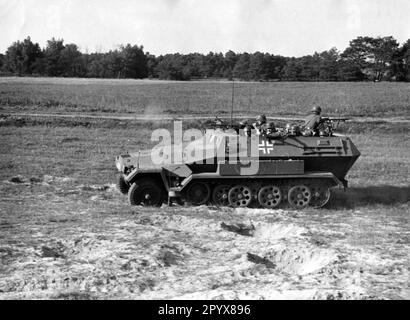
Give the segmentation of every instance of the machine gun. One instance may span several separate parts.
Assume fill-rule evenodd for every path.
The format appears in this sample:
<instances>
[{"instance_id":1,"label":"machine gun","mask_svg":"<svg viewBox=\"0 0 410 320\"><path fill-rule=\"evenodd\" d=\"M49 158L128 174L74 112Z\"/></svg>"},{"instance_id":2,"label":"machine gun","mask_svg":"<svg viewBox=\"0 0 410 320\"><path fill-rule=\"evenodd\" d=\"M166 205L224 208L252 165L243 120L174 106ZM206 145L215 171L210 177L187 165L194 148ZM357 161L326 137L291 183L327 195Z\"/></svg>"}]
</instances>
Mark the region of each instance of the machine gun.
<instances>
[{"instance_id":1,"label":"machine gun","mask_svg":"<svg viewBox=\"0 0 410 320\"><path fill-rule=\"evenodd\" d=\"M322 117L319 124L317 128L317 130L320 136L332 136L334 131L335 130L336 130L339 125L340 122L344 122L351 119L347 118L340 118Z\"/></svg>"},{"instance_id":2,"label":"machine gun","mask_svg":"<svg viewBox=\"0 0 410 320\"><path fill-rule=\"evenodd\" d=\"M339 123L340 122L344 122L350 120L350 118L337 118L327 117L323 117L322 116L321 121L327 122L331 121L329 122L335 122Z\"/></svg>"},{"instance_id":3,"label":"machine gun","mask_svg":"<svg viewBox=\"0 0 410 320\"><path fill-rule=\"evenodd\" d=\"M284 130L282 131L268 132L264 132L260 135L270 140L286 139L289 135L289 132L288 132Z\"/></svg>"},{"instance_id":4,"label":"machine gun","mask_svg":"<svg viewBox=\"0 0 410 320\"><path fill-rule=\"evenodd\" d=\"M239 129L243 129L247 126L247 122L246 121L236 122L223 120L216 116L214 120L212 121L211 126L214 129L230 130L231 129L235 130L239 135Z\"/></svg>"}]
</instances>

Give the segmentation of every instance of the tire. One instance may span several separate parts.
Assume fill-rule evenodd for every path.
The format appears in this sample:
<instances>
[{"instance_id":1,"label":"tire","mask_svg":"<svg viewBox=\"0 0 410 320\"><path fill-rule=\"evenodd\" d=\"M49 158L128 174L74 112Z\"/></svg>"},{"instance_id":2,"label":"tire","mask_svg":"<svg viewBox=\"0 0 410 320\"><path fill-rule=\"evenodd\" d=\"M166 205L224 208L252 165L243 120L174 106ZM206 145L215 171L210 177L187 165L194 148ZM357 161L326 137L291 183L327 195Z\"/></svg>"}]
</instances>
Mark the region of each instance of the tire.
<instances>
[{"instance_id":1,"label":"tire","mask_svg":"<svg viewBox=\"0 0 410 320\"><path fill-rule=\"evenodd\" d=\"M122 194L126 195L128 192L130 188L129 184L126 182L123 175L120 175L117 182L117 188Z\"/></svg>"},{"instance_id":2,"label":"tire","mask_svg":"<svg viewBox=\"0 0 410 320\"><path fill-rule=\"evenodd\" d=\"M133 205L151 206L158 207L162 205L164 198L164 190L160 187L158 183L152 180L140 180L132 184L128 194L130 204Z\"/></svg>"}]
</instances>

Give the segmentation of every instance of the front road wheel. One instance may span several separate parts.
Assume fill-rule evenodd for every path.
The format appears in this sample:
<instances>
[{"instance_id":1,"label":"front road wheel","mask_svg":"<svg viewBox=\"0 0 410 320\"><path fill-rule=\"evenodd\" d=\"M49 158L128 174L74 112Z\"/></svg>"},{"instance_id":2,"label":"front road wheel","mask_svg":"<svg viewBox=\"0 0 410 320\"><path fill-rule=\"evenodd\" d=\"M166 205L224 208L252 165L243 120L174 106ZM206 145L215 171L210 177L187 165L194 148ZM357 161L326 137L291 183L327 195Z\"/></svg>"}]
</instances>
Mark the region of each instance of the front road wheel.
<instances>
[{"instance_id":1,"label":"front road wheel","mask_svg":"<svg viewBox=\"0 0 410 320\"><path fill-rule=\"evenodd\" d=\"M192 204L197 206L206 204L209 199L211 194L209 185L207 183L203 182L194 182L188 187L186 195L187 197L188 202Z\"/></svg>"}]
</instances>

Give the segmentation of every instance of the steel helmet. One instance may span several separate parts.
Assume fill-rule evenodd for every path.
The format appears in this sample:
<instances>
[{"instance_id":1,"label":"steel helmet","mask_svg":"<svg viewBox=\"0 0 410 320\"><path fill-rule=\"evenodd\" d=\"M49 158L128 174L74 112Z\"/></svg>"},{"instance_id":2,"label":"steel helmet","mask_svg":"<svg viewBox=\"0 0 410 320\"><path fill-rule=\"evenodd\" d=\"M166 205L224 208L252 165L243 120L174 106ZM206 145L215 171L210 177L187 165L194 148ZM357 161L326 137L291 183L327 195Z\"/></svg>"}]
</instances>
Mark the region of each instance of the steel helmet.
<instances>
[{"instance_id":1,"label":"steel helmet","mask_svg":"<svg viewBox=\"0 0 410 320\"><path fill-rule=\"evenodd\" d=\"M239 122L239 126L242 128L245 128L248 124L247 120L242 120L244 121Z\"/></svg>"},{"instance_id":2,"label":"steel helmet","mask_svg":"<svg viewBox=\"0 0 410 320\"><path fill-rule=\"evenodd\" d=\"M290 129L290 134L295 135L299 135L301 132L300 127L296 125L292 125L292 127Z\"/></svg>"},{"instance_id":3,"label":"steel helmet","mask_svg":"<svg viewBox=\"0 0 410 320\"><path fill-rule=\"evenodd\" d=\"M267 120L265 115L263 114L260 115L256 117L256 121L260 122L261 123L266 123L266 119Z\"/></svg>"},{"instance_id":4,"label":"steel helmet","mask_svg":"<svg viewBox=\"0 0 410 320\"><path fill-rule=\"evenodd\" d=\"M320 106L316 106L312 109L312 113L319 115L320 114L322 110Z\"/></svg>"},{"instance_id":5,"label":"steel helmet","mask_svg":"<svg viewBox=\"0 0 410 320\"><path fill-rule=\"evenodd\" d=\"M267 125L267 129L275 130L276 129L275 126L274 122L269 122Z\"/></svg>"}]
</instances>

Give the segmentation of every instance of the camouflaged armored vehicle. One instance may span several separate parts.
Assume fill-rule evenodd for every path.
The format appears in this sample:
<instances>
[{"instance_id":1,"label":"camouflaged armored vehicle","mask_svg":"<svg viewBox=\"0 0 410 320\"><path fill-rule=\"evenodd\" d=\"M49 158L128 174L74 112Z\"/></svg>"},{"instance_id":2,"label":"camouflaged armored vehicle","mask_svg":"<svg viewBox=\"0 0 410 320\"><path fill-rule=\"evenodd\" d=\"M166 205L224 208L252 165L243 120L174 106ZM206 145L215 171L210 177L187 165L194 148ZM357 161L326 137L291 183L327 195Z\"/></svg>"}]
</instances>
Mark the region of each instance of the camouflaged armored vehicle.
<instances>
[{"instance_id":1,"label":"camouflaged armored vehicle","mask_svg":"<svg viewBox=\"0 0 410 320\"><path fill-rule=\"evenodd\" d=\"M330 198L332 188L337 187L347 188L348 183L345 178L349 170L361 154L348 137L333 133L333 123L331 119L326 119L321 131L313 136L303 136L296 126L288 126L284 129L278 129L274 135L266 135L262 134L257 136L257 154L247 155L247 160L258 165L257 173L245 174L240 170L245 166L238 161L241 150L239 143L235 146L227 142L231 137L243 135L240 125L232 125L220 121L208 129L202 139L198 139L190 144L192 151L192 143L206 152L188 161L184 158L177 163L153 164L150 150L118 156L116 160L116 165L121 174L118 185L123 194L127 194L131 205L158 206L167 201L174 201L196 205L210 204L235 207L259 206L267 208L274 208L288 205L299 210L308 206L318 208L327 204ZM162 152L172 155L173 146L164 146ZM227 156L216 157L221 152ZM184 157L188 145L183 148ZM213 154L210 150L217 150Z\"/></svg>"}]
</instances>

